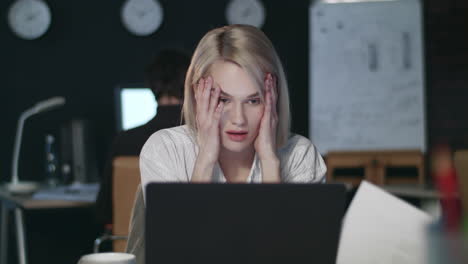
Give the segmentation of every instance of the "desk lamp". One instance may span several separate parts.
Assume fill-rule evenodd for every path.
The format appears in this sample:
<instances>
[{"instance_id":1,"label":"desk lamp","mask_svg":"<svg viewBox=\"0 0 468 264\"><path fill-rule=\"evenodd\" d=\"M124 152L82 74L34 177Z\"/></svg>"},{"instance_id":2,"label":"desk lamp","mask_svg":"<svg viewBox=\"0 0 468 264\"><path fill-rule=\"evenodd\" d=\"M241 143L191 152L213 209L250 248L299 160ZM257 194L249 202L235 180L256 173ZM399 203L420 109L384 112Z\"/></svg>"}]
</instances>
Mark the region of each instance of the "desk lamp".
<instances>
[{"instance_id":1,"label":"desk lamp","mask_svg":"<svg viewBox=\"0 0 468 264\"><path fill-rule=\"evenodd\" d=\"M50 110L61 106L65 104L65 97L52 97L52 98L42 101L38 103L31 108L23 112L20 116L18 122L16 135L15 140L12 163L12 175L11 182L6 184L6 188L13 193L29 193L35 191L39 186L38 182L19 181L18 172L18 163L23 129L24 123L26 119L36 114Z\"/></svg>"}]
</instances>

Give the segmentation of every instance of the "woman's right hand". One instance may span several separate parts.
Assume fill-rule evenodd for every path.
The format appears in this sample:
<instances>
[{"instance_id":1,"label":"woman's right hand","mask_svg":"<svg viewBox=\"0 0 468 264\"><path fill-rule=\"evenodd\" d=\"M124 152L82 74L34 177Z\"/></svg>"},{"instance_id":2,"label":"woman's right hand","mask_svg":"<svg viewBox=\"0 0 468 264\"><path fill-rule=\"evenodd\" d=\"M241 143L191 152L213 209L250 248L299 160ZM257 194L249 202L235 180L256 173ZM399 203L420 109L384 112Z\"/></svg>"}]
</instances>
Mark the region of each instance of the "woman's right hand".
<instances>
[{"instance_id":1,"label":"woman's right hand","mask_svg":"<svg viewBox=\"0 0 468 264\"><path fill-rule=\"evenodd\" d=\"M192 181L210 181L214 165L218 159L220 148L219 124L223 107L223 103L219 101L220 89L219 87L213 88L213 81L211 76L206 78L201 78L195 88L196 111L197 133L199 148L197 159L192 177Z\"/></svg>"}]
</instances>

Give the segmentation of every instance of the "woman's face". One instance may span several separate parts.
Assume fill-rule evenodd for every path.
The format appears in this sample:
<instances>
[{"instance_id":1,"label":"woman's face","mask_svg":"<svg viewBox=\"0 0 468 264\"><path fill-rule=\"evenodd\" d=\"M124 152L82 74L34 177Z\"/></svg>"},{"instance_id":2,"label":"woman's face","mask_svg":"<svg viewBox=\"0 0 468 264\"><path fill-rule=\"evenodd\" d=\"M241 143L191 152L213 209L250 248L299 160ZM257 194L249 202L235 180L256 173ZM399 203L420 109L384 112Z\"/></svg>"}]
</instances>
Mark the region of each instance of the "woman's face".
<instances>
[{"instance_id":1,"label":"woman's face","mask_svg":"<svg viewBox=\"0 0 468 264\"><path fill-rule=\"evenodd\" d=\"M224 104L223 112L221 116L220 125L221 150L226 150L239 153L253 150L255 140L258 134L259 126L263 115L264 105L255 82L246 71L233 63L224 61L216 61L211 68L211 75L214 87L219 87L221 91L220 95L220 99Z\"/></svg>"}]
</instances>

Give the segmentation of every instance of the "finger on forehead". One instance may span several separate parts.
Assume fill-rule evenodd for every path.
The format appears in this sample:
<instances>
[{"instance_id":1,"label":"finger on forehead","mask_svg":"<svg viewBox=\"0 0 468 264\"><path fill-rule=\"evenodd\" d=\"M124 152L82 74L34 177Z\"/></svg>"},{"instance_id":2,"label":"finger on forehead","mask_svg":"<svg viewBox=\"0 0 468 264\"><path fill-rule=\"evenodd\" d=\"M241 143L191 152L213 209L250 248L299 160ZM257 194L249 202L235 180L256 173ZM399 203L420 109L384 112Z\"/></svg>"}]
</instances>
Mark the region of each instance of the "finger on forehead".
<instances>
[{"instance_id":1,"label":"finger on forehead","mask_svg":"<svg viewBox=\"0 0 468 264\"><path fill-rule=\"evenodd\" d=\"M208 78L205 78L203 84L203 88L201 92L200 90L200 103L203 105L199 106L205 111L207 111L209 108L209 102L210 94L211 90L210 77L206 77Z\"/></svg>"},{"instance_id":2,"label":"finger on forehead","mask_svg":"<svg viewBox=\"0 0 468 264\"><path fill-rule=\"evenodd\" d=\"M269 96L271 110L274 111L276 110L276 102L275 93L273 89L271 87L270 90L268 93L268 98Z\"/></svg>"},{"instance_id":3,"label":"finger on forehead","mask_svg":"<svg viewBox=\"0 0 468 264\"><path fill-rule=\"evenodd\" d=\"M266 102L266 98L268 95L268 91L271 90L269 78L268 75L269 77L268 72L267 74L264 81L264 90L263 95Z\"/></svg>"},{"instance_id":4,"label":"finger on forehead","mask_svg":"<svg viewBox=\"0 0 468 264\"><path fill-rule=\"evenodd\" d=\"M275 85L273 81L271 92L272 92L273 102L275 104L276 104L278 96L276 85Z\"/></svg>"},{"instance_id":5,"label":"finger on forehead","mask_svg":"<svg viewBox=\"0 0 468 264\"><path fill-rule=\"evenodd\" d=\"M205 97L207 93L208 95L208 97L211 92L212 84L212 79L209 75L206 79L205 77L204 87L204 91L203 92L205 95Z\"/></svg>"},{"instance_id":6,"label":"finger on forehead","mask_svg":"<svg viewBox=\"0 0 468 264\"><path fill-rule=\"evenodd\" d=\"M220 93L219 88L213 88L209 90L212 90L210 99L209 112L212 113L215 111L217 106L218 106L219 96Z\"/></svg>"},{"instance_id":7,"label":"finger on forehead","mask_svg":"<svg viewBox=\"0 0 468 264\"><path fill-rule=\"evenodd\" d=\"M277 92L276 89L277 84L276 80L277 80L275 75L271 73L267 73L266 77L265 78L265 83L267 83L269 85L270 89L275 90L273 91Z\"/></svg>"},{"instance_id":8,"label":"finger on forehead","mask_svg":"<svg viewBox=\"0 0 468 264\"><path fill-rule=\"evenodd\" d=\"M205 79L205 83L203 93L203 97L207 100L209 100L211 94L212 86L212 81L210 77L208 77Z\"/></svg>"},{"instance_id":9,"label":"finger on forehead","mask_svg":"<svg viewBox=\"0 0 468 264\"><path fill-rule=\"evenodd\" d=\"M272 102L272 108L271 113L272 111L272 116L276 119L278 119L278 107L275 101L273 104Z\"/></svg>"},{"instance_id":10,"label":"finger on forehead","mask_svg":"<svg viewBox=\"0 0 468 264\"><path fill-rule=\"evenodd\" d=\"M265 95L266 99L265 114L268 114L269 115L271 111L271 92L269 91L267 91Z\"/></svg>"},{"instance_id":11,"label":"finger on forehead","mask_svg":"<svg viewBox=\"0 0 468 264\"><path fill-rule=\"evenodd\" d=\"M278 108L278 95L275 91L273 94L273 107L274 105L273 110L274 114L277 118Z\"/></svg>"},{"instance_id":12,"label":"finger on forehead","mask_svg":"<svg viewBox=\"0 0 468 264\"><path fill-rule=\"evenodd\" d=\"M274 88L276 87L276 77L275 75L270 73L269 75L269 79L271 83L271 87Z\"/></svg>"},{"instance_id":13,"label":"finger on forehead","mask_svg":"<svg viewBox=\"0 0 468 264\"><path fill-rule=\"evenodd\" d=\"M192 85L194 95L196 102L198 99L198 83Z\"/></svg>"},{"instance_id":14,"label":"finger on forehead","mask_svg":"<svg viewBox=\"0 0 468 264\"><path fill-rule=\"evenodd\" d=\"M206 78L200 78L199 83L199 92L202 93L203 93L204 90L206 85L205 86L206 80Z\"/></svg>"},{"instance_id":15,"label":"finger on forehead","mask_svg":"<svg viewBox=\"0 0 468 264\"><path fill-rule=\"evenodd\" d=\"M267 80L267 84L268 90L270 93L270 95L274 94L274 91L273 82L272 78L268 78Z\"/></svg>"},{"instance_id":16,"label":"finger on forehead","mask_svg":"<svg viewBox=\"0 0 468 264\"><path fill-rule=\"evenodd\" d=\"M216 107L213 115L216 121L217 120L219 122L224 105L222 102L219 102ZM218 123L218 126L220 126L220 123Z\"/></svg>"},{"instance_id":17,"label":"finger on forehead","mask_svg":"<svg viewBox=\"0 0 468 264\"><path fill-rule=\"evenodd\" d=\"M196 85L197 87L197 91L200 93L203 89L203 88L205 85L205 80L203 77L199 79Z\"/></svg>"},{"instance_id":18,"label":"finger on forehead","mask_svg":"<svg viewBox=\"0 0 468 264\"><path fill-rule=\"evenodd\" d=\"M200 94L203 89L204 83L204 79L203 77L199 79L194 86L196 96L200 97Z\"/></svg>"},{"instance_id":19,"label":"finger on forehead","mask_svg":"<svg viewBox=\"0 0 468 264\"><path fill-rule=\"evenodd\" d=\"M277 91L278 91L276 83L276 78L275 76L270 74L270 77L268 81L268 84L270 88L271 93L273 98L273 102L274 104L276 103L277 95Z\"/></svg>"}]
</instances>

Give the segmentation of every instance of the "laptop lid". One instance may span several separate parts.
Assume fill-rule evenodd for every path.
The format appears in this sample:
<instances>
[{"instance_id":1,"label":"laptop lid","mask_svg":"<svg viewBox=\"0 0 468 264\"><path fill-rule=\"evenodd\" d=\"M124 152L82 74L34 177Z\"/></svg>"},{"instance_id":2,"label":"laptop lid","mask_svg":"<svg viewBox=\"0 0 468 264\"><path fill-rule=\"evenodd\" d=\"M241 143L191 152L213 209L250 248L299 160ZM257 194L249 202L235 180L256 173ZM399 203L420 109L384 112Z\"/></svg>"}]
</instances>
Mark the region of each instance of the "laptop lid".
<instances>
[{"instance_id":1,"label":"laptop lid","mask_svg":"<svg viewBox=\"0 0 468 264\"><path fill-rule=\"evenodd\" d=\"M180 184L152 183L147 186L146 197L146 263L278 263L335 263L342 218L344 214L346 193L344 185L334 184Z\"/></svg>"}]
</instances>

